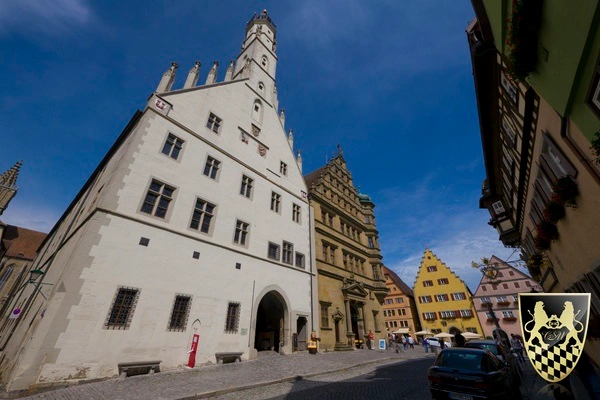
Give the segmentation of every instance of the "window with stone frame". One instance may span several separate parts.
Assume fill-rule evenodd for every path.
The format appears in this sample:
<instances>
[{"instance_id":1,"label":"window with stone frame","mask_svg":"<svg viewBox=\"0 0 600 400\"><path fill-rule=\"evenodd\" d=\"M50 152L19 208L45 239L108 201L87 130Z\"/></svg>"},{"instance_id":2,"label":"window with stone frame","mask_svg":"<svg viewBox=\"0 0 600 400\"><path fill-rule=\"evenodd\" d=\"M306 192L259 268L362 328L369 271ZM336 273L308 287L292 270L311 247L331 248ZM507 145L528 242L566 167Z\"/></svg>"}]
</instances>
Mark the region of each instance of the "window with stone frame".
<instances>
[{"instance_id":1,"label":"window with stone frame","mask_svg":"<svg viewBox=\"0 0 600 400\"><path fill-rule=\"evenodd\" d=\"M206 161L204 169L203 174L211 179L216 180L217 180L221 162L210 156L207 156L207 161Z\"/></svg>"},{"instance_id":2,"label":"window with stone frame","mask_svg":"<svg viewBox=\"0 0 600 400\"><path fill-rule=\"evenodd\" d=\"M252 191L254 182L253 179L252 179L245 175L243 175L240 190L240 194L245 197L251 199L252 197Z\"/></svg>"},{"instance_id":3,"label":"window with stone frame","mask_svg":"<svg viewBox=\"0 0 600 400\"><path fill-rule=\"evenodd\" d=\"M300 205L293 203L292 216L293 221L297 223L300 223L301 219L301 209Z\"/></svg>"},{"instance_id":4,"label":"window with stone frame","mask_svg":"<svg viewBox=\"0 0 600 400\"><path fill-rule=\"evenodd\" d=\"M116 292L105 325L106 329L124 330L129 328L139 296L140 290L136 288L120 286Z\"/></svg>"},{"instance_id":5,"label":"window with stone frame","mask_svg":"<svg viewBox=\"0 0 600 400\"><path fill-rule=\"evenodd\" d=\"M325 328L328 329L329 327L329 318L328 314L329 310L329 305L325 305L321 303L320 311L321 315L321 328Z\"/></svg>"},{"instance_id":6,"label":"window with stone frame","mask_svg":"<svg viewBox=\"0 0 600 400\"><path fill-rule=\"evenodd\" d=\"M275 243L269 242L268 245L268 258L279 261L280 257L280 247L279 245Z\"/></svg>"},{"instance_id":7,"label":"window with stone frame","mask_svg":"<svg viewBox=\"0 0 600 400\"><path fill-rule=\"evenodd\" d=\"M249 232L249 224L240 220L236 220L236 224L234 236L234 243L244 246L248 245L247 244L247 239Z\"/></svg>"},{"instance_id":8,"label":"window with stone frame","mask_svg":"<svg viewBox=\"0 0 600 400\"><path fill-rule=\"evenodd\" d=\"M395 299L396 303L404 303L404 298L400 297L398 297Z\"/></svg>"},{"instance_id":9,"label":"window with stone frame","mask_svg":"<svg viewBox=\"0 0 600 400\"><path fill-rule=\"evenodd\" d=\"M239 302L229 302L228 305L227 313L226 317L224 333L230 334L234 334L238 332L239 324L240 310L241 306Z\"/></svg>"},{"instance_id":10,"label":"window with stone frame","mask_svg":"<svg viewBox=\"0 0 600 400\"><path fill-rule=\"evenodd\" d=\"M222 121L221 118L217 117L214 113L210 113L207 122L206 127L216 133L219 133Z\"/></svg>"},{"instance_id":11,"label":"window with stone frame","mask_svg":"<svg viewBox=\"0 0 600 400\"><path fill-rule=\"evenodd\" d=\"M153 178L143 203L140 211L160 218L165 219L168 211L169 206L172 200L175 190L176 189L168 185Z\"/></svg>"},{"instance_id":12,"label":"window with stone frame","mask_svg":"<svg viewBox=\"0 0 600 400\"><path fill-rule=\"evenodd\" d=\"M183 147L184 141L173 134L169 133L163 146L162 153L176 160L177 160L180 153Z\"/></svg>"},{"instance_id":13,"label":"window with stone frame","mask_svg":"<svg viewBox=\"0 0 600 400\"><path fill-rule=\"evenodd\" d=\"M208 202L200 198L197 198L192 217L190 224L190 228L208 234L210 231L211 226L211 222L214 216L215 205Z\"/></svg>"},{"instance_id":14,"label":"window with stone frame","mask_svg":"<svg viewBox=\"0 0 600 400\"><path fill-rule=\"evenodd\" d=\"M282 161L280 163L280 172L283 176L287 176L287 168L288 168L286 163Z\"/></svg>"},{"instance_id":15,"label":"window with stone frame","mask_svg":"<svg viewBox=\"0 0 600 400\"><path fill-rule=\"evenodd\" d=\"M271 198L271 202L270 209L275 212L278 213L280 212L281 196L275 192L272 192Z\"/></svg>"},{"instance_id":16,"label":"window with stone frame","mask_svg":"<svg viewBox=\"0 0 600 400\"><path fill-rule=\"evenodd\" d=\"M299 268L305 268L305 255L301 253L296 252L295 255L295 266Z\"/></svg>"},{"instance_id":17,"label":"window with stone frame","mask_svg":"<svg viewBox=\"0 0 600 400\"><path fill-rule=\"evenodd\" d=\"M294 255L293 244L289 242L283 241L283 245L282 262L288 264L293 265L294 260L293 257Z\"/></svg>"},{"instance_id":18,"label":"window with stone frame","mask_svg":"<svg viewBox=\"0 0 600 400\"><path fill-rule=\"evenodd\" d=\"M175 298L171 314L169 321L168 330L173 331L185 331L189 314L189 311L191 307L191 296L187 295L183 295L177 294Z\"/></svg>"}]
</instances>

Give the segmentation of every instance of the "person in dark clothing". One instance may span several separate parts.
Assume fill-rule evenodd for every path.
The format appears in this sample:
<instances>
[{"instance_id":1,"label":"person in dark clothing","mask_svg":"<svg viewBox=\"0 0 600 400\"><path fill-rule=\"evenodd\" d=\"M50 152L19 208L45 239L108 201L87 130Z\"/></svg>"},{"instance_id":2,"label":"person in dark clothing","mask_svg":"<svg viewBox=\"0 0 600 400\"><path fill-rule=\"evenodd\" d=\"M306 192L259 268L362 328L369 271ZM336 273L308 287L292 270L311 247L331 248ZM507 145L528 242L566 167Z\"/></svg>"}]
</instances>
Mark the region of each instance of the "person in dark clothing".
<instances>
[{"instance_id":1,"label":"person in dark clothing","mask_svg":"<svg viewBox=\"0 0 600 400\"><path fill-rule=\"evenodd\" d=\"M465 343L466 341L463 335L459 332L457 333L456 333L454 337L456 345L456 347L465 347Z\"/></svg>"}]
</instances>

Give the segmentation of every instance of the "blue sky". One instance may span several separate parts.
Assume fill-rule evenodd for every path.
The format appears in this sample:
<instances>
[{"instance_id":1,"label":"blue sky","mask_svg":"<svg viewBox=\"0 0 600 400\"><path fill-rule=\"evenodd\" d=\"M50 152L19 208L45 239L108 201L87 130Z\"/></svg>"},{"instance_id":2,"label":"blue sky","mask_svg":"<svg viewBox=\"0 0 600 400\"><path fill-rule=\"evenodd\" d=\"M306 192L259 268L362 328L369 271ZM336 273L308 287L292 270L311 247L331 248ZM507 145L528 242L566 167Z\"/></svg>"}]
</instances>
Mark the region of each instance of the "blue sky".
<instances>
[{"instance_id":1,"label":"blue sky","mask_svg":"<svg viewBox=\"0 0 600 400\"><path fill-rule=\"evenodd\" d=\"M219 1L207 0L169 1L7 0L0 1L0 138L0 170L6 170L17 160L25 161L19 178L20 191L2 217L4 222L47 232L51 229L137 108L142 108L172 60L181 66L174 88L182 87L185 74L197 59L202 62L201 82L215 59L223 66L238 55L247 20L265 7L277 25L278 61L277 80L280 106L286 110L286 126L294 130L295 146L303 152L304 174L322 166L340 143L356 185L374 199L383 260L412 287L425 244L474 289L482 276L469 263L494 254L506 259L514 252L501 246L495 230L486 224L490 214L478 208L484 170L470 60L464 28L474 16L469 1L317 0L289 1ZM224 66L218 77L223 80Z\"/></svg>"}]
</instances>

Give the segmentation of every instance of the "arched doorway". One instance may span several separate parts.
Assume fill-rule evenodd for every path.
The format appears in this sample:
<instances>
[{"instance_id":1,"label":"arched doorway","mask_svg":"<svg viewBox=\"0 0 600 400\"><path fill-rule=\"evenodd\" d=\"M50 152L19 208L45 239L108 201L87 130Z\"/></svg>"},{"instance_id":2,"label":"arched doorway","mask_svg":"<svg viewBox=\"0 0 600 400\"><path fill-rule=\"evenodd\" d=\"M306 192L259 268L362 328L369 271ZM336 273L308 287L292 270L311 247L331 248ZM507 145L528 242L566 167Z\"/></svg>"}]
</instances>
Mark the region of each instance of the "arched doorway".
<instances>
[{"instance_id":1,"label":"arched doorway","mask_svg":"<svg viewBox=\"0 0 600 400\"><path fill-rule=\"evenodd\" d=\"M269 350L279 352L284 341L285 327L285 303L277 291L270 291L262 298L258 306L256 319L255 342L254 346L257 351L265 351Z\"/></svg>"}]
</instances>

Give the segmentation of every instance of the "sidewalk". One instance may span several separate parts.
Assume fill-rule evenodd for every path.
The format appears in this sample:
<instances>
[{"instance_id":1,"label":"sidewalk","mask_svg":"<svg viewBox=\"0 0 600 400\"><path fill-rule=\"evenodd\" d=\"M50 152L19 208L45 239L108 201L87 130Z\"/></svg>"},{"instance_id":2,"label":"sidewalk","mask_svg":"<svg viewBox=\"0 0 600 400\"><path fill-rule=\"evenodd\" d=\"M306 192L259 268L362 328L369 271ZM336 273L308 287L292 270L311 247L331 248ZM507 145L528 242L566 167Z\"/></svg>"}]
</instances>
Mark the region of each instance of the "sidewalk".
<instances>
[{"instance_id":1,"label":"sidewalk","mask_svg":"<svg viewBox=\"0 0 600 400\"><path fill-rule=\"evenodd\" d=\"M393 360L399 361L429 357L433 360L433 353L425 353L421 347L417 346L414 350L409 350L398 354L391 350L384 351L374 350L360 350L341 352L320 353L313 355L303 352L285 356L274 354L254 360L228 364L202 366L192 370L184 369L147 375L136 376L123 379L116 378L97 382L78 385L46 392L25 398L30 399L60 400L83 399L89 400L140 399L189 400L210 397L239 390L276 383L295 380L351 368L356 366Z\"/></svg>"}]
</instances>

